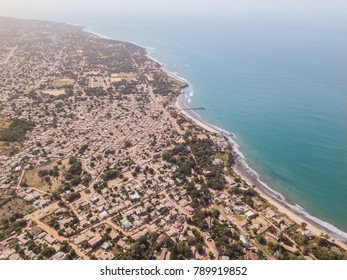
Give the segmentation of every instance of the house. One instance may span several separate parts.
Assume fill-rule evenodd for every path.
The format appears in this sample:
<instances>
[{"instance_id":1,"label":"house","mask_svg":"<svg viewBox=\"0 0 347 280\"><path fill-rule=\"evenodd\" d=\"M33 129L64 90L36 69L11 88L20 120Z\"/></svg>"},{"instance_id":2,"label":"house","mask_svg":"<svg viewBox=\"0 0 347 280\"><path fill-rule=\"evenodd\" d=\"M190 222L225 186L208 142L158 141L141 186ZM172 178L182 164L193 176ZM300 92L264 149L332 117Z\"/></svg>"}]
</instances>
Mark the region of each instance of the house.
<instances>
[{"instance_id":1,"label":"house","mask_svg":"<svg viewBox=\"0 0 347 280\"><path fill-rule=\"evenodd\" d=\"M283 223L288 227L292 226L293 224L294 226L294 222L285 217L283 219Z\"/></svg>"},{"instance_id":2,"label":"house","mask_svg":"<svg viewBox=\"0 0 347 280\"><path fill-rule=\"evenodd\" d=\"M255 252L247 251L246 254L246 259L249 260L259 260L259 258L257 254Z\"/></svg>"},{"instance_id":3,"label":"house","mask_svg":"<svg viewBox=\"0 0 347 280\"><path fill-rule=\"evenodd\" d=\"M0 257L0 259L6 259L10 257L11 255L16 253L15 249L12 248L12 249L5 247L5 248L1 250Z\"/></svg>"},{"instance_id":4,"label":"house","mask_svg":"<svg viewBox=\"0 0 347 280\"><path fill-rule=\"evenodd\" d=\"M126 207L128 207L132 205L132 202L128 200L127 200L123 202Z\"/></svg>"},{"instance_id":5,"label":"house","mask_svg":"<svg viewBox=\"0 0 347 280\"><path fill-rule=\"evenodd\" d=\"M30 241L30 239L26 239L25 235L23 234L22 234L17 237L17 238L21 244L25 245L26 244Z\"/></svg>"},{"instance_id":6,"label":"house","mask_svg":"<svg viewBox=\"0 0 347 280\"><path fill-rule=\"evenodd\" d=\"M252 247L252 244L248 241L247 241L246 237L244 237L241 233L240 238L241 243L242 241L242 246L245 247Z\"/></svg>"},{"instance_id":7,"label":"house","mask_svg":"<svg viewBox=\"0 0 347 280\"><path fill-rule=\"evenodd\" d=\"M181 222L180 224L177 220L173 225L173 226L175 229L179 229L181 226Z\"/></svg>"},{"instance_id":8,"label":"house","mask_svg":"<svg viewBox=\"0 0 347 280\"><path fill-rule=\"evenodd\" d=\"M163 243L165 241L166 237L166 235L164 234L160 234L158 237L156 242L158 243L156 244L160 244L159 245Z\"/></svg>"},{"instance_id":9,"label":"house","mask_svg":"<svg viewBox=\"0 0 347 280\"><path fill-rule=\"evenodd\" d=\"M179 205L182 207L184 207L188 205L190 203L185 199L183 199L179 201Z\"/></svg>"},{"instance_id":10,"label":"house","mask_svg":"<svg viewBox=\"0 0 347 280\"><path fill-rule=\"evenodd\" d=\"M84 210L89 206L89 203L86 201L84 201L80 203L79 208L79 209ZM91 198L91 201L93 204L92 200Z\"/></svg>"},{"instance_id":11,"label":"house","mask_svg":"<svg viewBox=\"0 0 347 280\"><path fill-rule=\"evenodd\" d=\"M119 235L116 231L112 230L109 234L109 236L112 238L110 239L114 239L118 237Z\"/></svg>"},{"instance_id":12,"label":"house","mask_svg":"<svg viewBox=\"0 0 347 280\"><path fill-rule=\"evenodd\" d=\"M309 239L313 239L314 237L314 235L310 232L312 231L310 231L306 229L307 230L303 230L302 233L302 235Z\"/></svg>"},{"instance_id":13,"label":"house","mask_svg":"<svg viewBox=\"0 0 347 280\"><path fill-rule=\"evenodd\" d=\"M276 241L280 240L278 239L280 238L276 235L270 232L266 232L266 234L265 232L266 236Z\"/></svg>"},{"instance_id":14,"label":"house","mask_svg":"<svg viewBox=\"0 0 347 280\"><path fill-rule=\"evenodd\" d=\"M213 220L211 216L208 216L206 219L208 227L211 228L212 226L212 222Z\"/></svg>"},{"instance_id":15,"label":"house","mask_svg":"<svg viewBox=\"0 0 347 280\"><path fill-rule=\"evenodd\" d=\"M34 227L30 229L30 233L34 236L37 237L39 234L43 232L44 231L40 228L38 227Z\"/></svg>"},{"instance_id":16,"label":"house","mask_svg":"<svg viewBox=\"0 0 347 280\"><path fill-rule=\"evenodd\" d=\"M140 199L140 195L136 192L135 193L129 196L129 198L133 201L138 201Z\"/></svg>"},{"instance_id":17,"label":"house","mask_svg":"<svg viewBox=\"0 0 347 280\"><path fill-rule=\"evenodd\" d=\"M36 199L34 195L30 194L29 194L25 196L24 199L26 201L30 203L32 203Z\"/></svg>"},{"instance_id":18,"label":"house","mask_svg":"<svg viewBox=\"0 0 347 280\"><path fill-rule=\"evenodd\" d=\"M163 248L163 249L159 257L159 260L165 260L166 255L168 250L166 249L168 248Z\"/></svg>"},{"instance_id":19,"label":"house","mask_svg":"<svg viewBox=\"0 0 347 280\"><path fill-rule=\"evenodd\" d=\"M120 239L117 243L117 245L121 247L123 249L128 249L129 247L129 245L127 243Z\"/></svg>"},{"instance_id":20,"label":"house","mask_svg":"<svg viewBox=\"0 0 347 280\"><path fill-rule=\"evenodd\" d=\"M110 242L106 242L102 244L101 247L101 248L105 250L105 251L112 247L112 244Z\"/></svg>"},{"instance_id":21,"label":"house","mask_svg":"<svg viewBox=\"0 0 347 280\"><path fill-rule=\"evenodd\" d=\"M256 217L256 215L253 211L249 210L244 214L248 221L249 220L250 220Z\"/></svg>"},{"instance_id":22,"label":"house","mask_svg":"<svg viewBox=\"0 0 347 280\"><path fill-rule=\"evenodd\" d=\"M65 214L66 212L66 208L60 208L55 211L55 215L59 216Z\"/></svg>"},{"instance_id":23,"label":"house","mask_svg":"<svg viewBox=\"0 0 347 280\"><path fill-rule=\"evenodd\" d=\"M86 241L86 237L84 235L80 235L78 236L74 239L74 243L78 245L85 241Z\"/></svg>"},{"instance_id":24,"label":"house","mask_svg":"<svg viewBox=\"0 0 347 280\"><path fill-rule=\"evenodd\" d=\"M103 210L104 212L104 205L102 205L98 207L97 210L100 214Z\"/></svg>"},{"instance_id":25,"label":"house","mask_svg":"<svg viewBox=\"0 0 347 280\"><path fill-rule=\"evenodd\" d=\"M99 197L98 196L94 196L89 200L94 204L95 204L99 201Z\"/></svg>"},{"instance_id":26,"label":"house","mask_svg":"<svg viewBox=\"0 0 347 280\"><path fill-rule=\"evenodd\" d=\"M52 245L56 243L58 241L51 236L52 235L47 234L44 239L49 245Z\"/></svg>"},{"instance_id":27,"label":"house","mask_svg":"<svg viewBox=\"0 0 347 280\"><path fill-rule=\"evenodd\" d=\"M244 207L240 205L235 205L234 207L234 211L241 214L242 213L244 212Z\"/></svg>"},{"instance_id":28,"label":"house","mask_svg":"<svg viewBox=\"0 0 347 280\"><path fill-rule=\"evenodd\" d=\"M120 221L124 229L126 229L128 231L133 227L132 223L126 219L124 219Z\"/></svg>"},{"instance_id":29,"label":"house","mask_svg":"<svg viewBox=\"0 0 347 280\"><path fill-rule=\"evenodd\" d=\"M99 234L97 235L88 241L89 245L93 248L94 248L99 245L102 241L102 238Z\"/></svg>"},{"instance_id":30,"label":"house","mask_svg":"<svg viewBox=\"0 0 347 280\"><path fill-rule=\"evenodd\" d=\"M102 253L98 256L99 261L100 260L109 260L110 259L109 255L104 252Z\"/></svg>"},{"instance_id":31,"label":"house","mask_svg":"<svg viewBox=\"0 0 347 280\"><path fill-rule=\"evenodd\" d=\"M151 196L154 192L150 189L149 188L146 192L147 197L148 196Z\"/></svg>"},{"instance_id":32,"label":"house","mask_svg":"<svg viewBox=\"0 0 347 280\"><path fill-rule=\"evenodd\" d=\"M194 209L190 206L188 204L185 208L188 212L189 214L193 214L194 213Z\"/></svg>"},{"instance_id":33,"label":"house","mask_svg":"<svg viewBox=\"0 0 347 280\"><path fill-rule=\"evenodd\" d=\"M241 221L240 220L239 225L242 227L246 227L244 226L248 225L248 220L245 219Z\"/></svg>"},{"instance_id":34,"label":"house","mask_svg":"<svg viewBox=\"0 0 347 280\"><path fill-rule=\"evenodd\" d=\"M65 258L66 254L65 253L60 251L61 252L57 252L53 257L53 260L63 260Z\"/></svg>"},{"instance_id":35,"label":"house","mask_svg":"<svg viewBox=\"0 0 347 280\"><path fill-rule=\"evenodd\" d=\"M14 254L12 254L9 258L9 260L19 260L20 259L20 255L16 253Z\"/></svg>"},{"instance_id":36,"label":"house","mask_svg":"<svg viewBox=\"0 0 347 280\"><path fill-rule=\"evenodd\" d=\"M167 232L167 234L171 237L173 235L177 233L177 231L172 228L170 228Z\"/></svg>"},{"instance_id":37,"label":"house","mask_svg":"<svg viewBox=\"0 0 347 280\"><path fill-rule=\"evenodd\" d=\"M289 246L285 244L282 244L283 247L288 251L294 254L295 253L298 251L295 247Z\"/></svg>"},{"instance_id":38,"label":"house","mask_svg":"<svg viewBox=\"0 0 347 280\"><path fill-rule=\"evenodd\" d=\"M106 212L108 211L104 211L99 214L100 220L102 220L108 217L110 215Z\"/></svg>"},{"instance_id":39,"label":"house","mask_svg":"<svg viewBox=\"0 0 347 280\"><path fill-rule=\"evenodd\" d=\"M271 209L267 209L265 214L266 218L271 219L277 215L278 214Z\"/></svg>"},{"instance_id":40,"label":"house","mask_svg":"<svg viewBox=\"0 0 347 280\"><path fill-rule=\"evenodd\" d=\"M253 204L256 208L260 208L262 206L262 202L256 197L252 197Z\"/></svg>"}]
</instances>

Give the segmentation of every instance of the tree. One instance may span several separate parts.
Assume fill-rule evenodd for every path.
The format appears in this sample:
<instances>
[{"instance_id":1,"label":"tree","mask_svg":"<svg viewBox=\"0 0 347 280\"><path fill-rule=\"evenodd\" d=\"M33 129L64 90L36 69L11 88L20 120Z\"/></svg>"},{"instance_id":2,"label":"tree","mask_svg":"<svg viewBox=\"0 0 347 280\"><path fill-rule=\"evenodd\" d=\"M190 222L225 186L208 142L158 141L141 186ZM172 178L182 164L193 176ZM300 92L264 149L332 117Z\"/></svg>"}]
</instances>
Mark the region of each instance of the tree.
<instances>
[{"instance_id":1,"label":"tree","mask_svg":"<svg viewBox=\"0 0 347 280\"><path fill-rule=\"evenodd\" d=\"M124 143L124 147L126 148L130 148L132 145L132 143L128 140L127 139Z\"/></svg>"},{"instance_id":2,"label":"tree","mask_svg":"<svg viewBox=\"0 0 347 280\"><path fill-rule=\"evenodd\" d=\"M263 235L259 234L257 235L256 236L256 240L262 245L266 245L267 243L267 241Z\"/></svg>"}]
</instances>

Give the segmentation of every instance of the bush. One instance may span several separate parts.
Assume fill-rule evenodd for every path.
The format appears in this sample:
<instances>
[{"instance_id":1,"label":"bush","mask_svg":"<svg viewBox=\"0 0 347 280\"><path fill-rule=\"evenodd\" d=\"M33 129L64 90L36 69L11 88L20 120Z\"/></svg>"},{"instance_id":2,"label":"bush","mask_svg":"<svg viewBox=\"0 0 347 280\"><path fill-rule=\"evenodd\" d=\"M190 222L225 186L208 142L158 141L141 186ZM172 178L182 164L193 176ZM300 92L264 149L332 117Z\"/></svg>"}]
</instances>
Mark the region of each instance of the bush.
<instances>
[{"instance_id":1,"label":"bush","mask_svg":"<svg viewBox=\"0 0 347 280\"><path fill-rule=\"evenodd\" d=\"M0 141L9 142L20 142L24 141L26 133L32 130L34 126L34 124L30 122L24 120L18 119L14 119L9 126L9 127L4 129L0 129Z\"/></svg>"}]
</instances>

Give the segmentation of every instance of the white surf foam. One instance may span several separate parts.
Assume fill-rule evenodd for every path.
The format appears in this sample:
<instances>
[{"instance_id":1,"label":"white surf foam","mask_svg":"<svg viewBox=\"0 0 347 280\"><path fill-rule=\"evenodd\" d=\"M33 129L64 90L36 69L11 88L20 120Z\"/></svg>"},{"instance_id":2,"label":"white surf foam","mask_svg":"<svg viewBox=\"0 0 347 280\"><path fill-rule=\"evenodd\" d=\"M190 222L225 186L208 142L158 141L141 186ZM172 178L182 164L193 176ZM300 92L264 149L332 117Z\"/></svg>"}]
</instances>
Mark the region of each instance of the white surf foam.
<instances>
[{"instance_id":1,"label":"white surf foam","mask_svg":"<svg viewBox=\"0 0 347 280\"><path fill-rule=\"evenodd\" d=\"M292 204L286 199L284 195L270 187L268 184L261 180L260 175L253 169L248 164L246 159L239 149L239 145L230 137L227 138L233 147L234 151L238 154L238 164L240 164L242 168L247 174L239 174L242 175L251 176L252 179L260 184L266 191L266 193L283 205L310 222L312 222L322 228L334 238L341 241L347 242L347 233L339 229L333 225L318 218L308 213L304 208L297 204Z\"/></svg>"},{"instance_id":2,"label":"white surf foam","mask_svg":"<svg viewBox=\"0 0 347 280\"><path fill-rule=\"evenodd\" d=\"M239 174L248 177L250 176L252 180L258 183L265 190L267 195L269 195L274 199L286 207L290 209L295 213L301 216L305 219L319 226L332 236L334 238L341 241L347 242L347 233L339 229L333 225L309 214L304 208L297 204L292 204L286 199L284 195L270 187L268 184L261 180L260 175L255 170L250 167L244 155L240 150L240 146L234 141L233 137L236 138L235 135L221 128L208 123L206 124L210 126L219 131L226 136L233 149L237 155L237 162L241 167L241 173L245 172L247 174ZM202 118L198 115L200 119Z\"/></svg>"},{"instance_id":3,"label":"white surf foam","mask_svg":"<svg viewBox=\"0 0 347 280\"><path fill-rule=\"evenodd\" d=\"M90 27L84 27L82 30L86 32L94 35L98 37L103 39L107 39L111 40L113 39L105 35L95 32L90 29Z\"/></svg>"}]
</instances>

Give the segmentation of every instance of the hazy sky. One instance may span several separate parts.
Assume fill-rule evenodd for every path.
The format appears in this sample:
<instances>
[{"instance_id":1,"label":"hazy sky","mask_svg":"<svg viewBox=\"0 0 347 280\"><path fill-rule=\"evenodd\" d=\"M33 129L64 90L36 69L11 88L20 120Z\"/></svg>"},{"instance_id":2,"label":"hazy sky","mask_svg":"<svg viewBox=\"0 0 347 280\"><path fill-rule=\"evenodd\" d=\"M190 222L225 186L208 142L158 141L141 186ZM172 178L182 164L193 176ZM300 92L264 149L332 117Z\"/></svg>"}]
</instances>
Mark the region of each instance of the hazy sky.
<instances>
[{"instance_id":1,"label":"hazy sky","mask_svg":"<svg viewBox=\"0 0 347 280\"><path fill-rule=\"evenodd\" d=\"M293 18L297 17L301 19L321 19L325 21L340 21L344 22L347 17L347 0L0 0L0 15L12 17L50 19L53 15L55 20L59 20L60 15L78 13L91 13L96 12L100 14L104 11L116 10L118 11L130 11L135 14L155 12L177 14L188 14L206 16L206 14L217 14L227 16L250 16L254 15L261 16L286 17Z\"/></svg>"}]
</instances>

